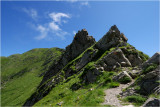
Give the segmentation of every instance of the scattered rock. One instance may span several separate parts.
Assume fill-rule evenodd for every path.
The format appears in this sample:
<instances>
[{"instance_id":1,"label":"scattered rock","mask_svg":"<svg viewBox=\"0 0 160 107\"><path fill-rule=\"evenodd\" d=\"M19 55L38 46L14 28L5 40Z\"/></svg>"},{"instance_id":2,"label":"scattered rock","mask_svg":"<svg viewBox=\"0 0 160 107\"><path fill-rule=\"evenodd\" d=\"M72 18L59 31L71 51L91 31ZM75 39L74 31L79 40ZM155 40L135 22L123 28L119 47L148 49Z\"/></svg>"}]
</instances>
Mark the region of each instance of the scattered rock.
<instances>
[{"instance_id":1,"label":"scattered rock","mask_svg":"<svg viewBox=\"0 0 160 107\"><path fill-rule=\"evenodd\" d=\"M119 94L121 97L125 97L133 95L136 95L136 92L134 88L130 88L126 90L127 91L122 92Z\"/></svg>"}]
</instances>

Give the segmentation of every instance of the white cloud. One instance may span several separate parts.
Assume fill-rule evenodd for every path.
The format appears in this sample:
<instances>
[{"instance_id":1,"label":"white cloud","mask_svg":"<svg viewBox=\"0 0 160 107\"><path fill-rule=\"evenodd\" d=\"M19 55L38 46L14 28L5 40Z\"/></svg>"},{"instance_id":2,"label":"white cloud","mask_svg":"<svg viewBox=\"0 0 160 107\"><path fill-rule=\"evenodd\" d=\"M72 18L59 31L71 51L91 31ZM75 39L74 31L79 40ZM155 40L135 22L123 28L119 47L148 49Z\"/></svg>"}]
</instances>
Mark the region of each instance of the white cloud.
<instances>
[{"instance_id":1,"label":"white cloud","mask_svg":"<svg viewBox=\"0 0 160 107\"><path fill-rule=\"evenodd\" d=\"M36 39L38 40L47 39L49 38L50 40L54 37L51 36L56 36L62 38L60 39L64 40L66 35L68 35L70 34L59 27L62 26L62 22L64 23L68 22L66 20L62 20L62 18L70 18L72 17L68 14L62 13L57 13L53 12L49 14L48 13L49 17L53 20L49 22L44 25L46 26L38 25L36 29L40 32L40 35L35 38ZM50 34L50 35L47 34L51 33Z\"/></svg>"},{"instance_id":2,"label":"white cloud","mask_svg":"<svg viewBox=\"0 0 160 107\"><path fill-rule=\"evenodd\" d=\"M70 18L70 15L68 14L62 13L58 13L52 12L54 13L50 13L49 15L53 20L54 22L58 22L60 24L61 23L61 19L62 17L66 18Z\"/></svg>"},{"instance_id":3,"label":"white cloud","mask_svg":"<svg viewBox=\"0 0 160 107\"><path fill-rule=\"evenodd\" d=\"M80 5L85 6L89 6L89 2L88 1L84 1L80 3L82 4Z\"/></svg>"},{"instance_id":4,"label":"white cloud","mask_svg":"<svg viewBox=\"0 0 160 107\"><path fill-rule=\"evenodd\" d=\"M40 32L40 35L36 37L35 38L35 39L40 40L46 38L48 33L48 29L41 25L38 25L36 30Z\"/></svg>"},{"instance_id":5,"label":"white cloud","mask_svg":"<svg viewBox=\"0 0 160 107\"><path fill-rule=\"evenodd\" d=\"M74 36L76 33L76 31L73 31Z\"/></svg>"},{"instance_id":6,"label":"white cloud","mask_svg":"<svg viewBox=\"0 0 160 107\"><path fill-rule=\"evenodd\" d=\"M41 25L40 24L37 28L37 30L41 32L45 32L46 30L46 28Z\"/></svg>"},{"instance_id":7,"label":"white cloud","mask_svg":"<svg viewBox=\"0 0 160 107\"><path fill-rule=\"evenodd\" d=\"M29 9L23 8L22 10L29 15L32 19L36 20L38 18L38 14L36 10L34 9Z\"/></svg>"},{"instance_id":8,"label":"white cloud","mask_svg":"<svg viewBox=\"0 0 160 107\"><path fill-rule=\"evenodd\" d=\"M54 23L56 22L50 22L49 25L50 28L55 31L62 30L58 27L60 26Z\"/></svg>"}]
</instances>

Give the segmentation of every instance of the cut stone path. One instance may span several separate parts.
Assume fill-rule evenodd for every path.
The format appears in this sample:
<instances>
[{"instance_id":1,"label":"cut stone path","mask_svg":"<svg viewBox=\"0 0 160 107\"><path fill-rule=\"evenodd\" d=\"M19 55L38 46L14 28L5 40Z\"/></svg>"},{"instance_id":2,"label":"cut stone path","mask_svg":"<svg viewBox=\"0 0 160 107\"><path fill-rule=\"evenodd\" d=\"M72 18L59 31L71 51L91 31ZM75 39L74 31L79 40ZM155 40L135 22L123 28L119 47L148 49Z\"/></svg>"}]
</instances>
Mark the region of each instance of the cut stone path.
<instances>
[{"instance_id":1,"label":"cut stone path","mask_svg":"<svg viewBox=\"0 0 160 107\"><path fill-rule=\"evenodd\" d=\"M109 105L117 107L135 107L133 105L123 106L121 105L119 99L117 98L117 94L118 96L120 92L121 93L123 89L128 87L129 85L133 83L133 80L131 83L125 84L120 84L120 86L118 87L105 90L105 94L106 94L105 98L105 102L102 103L102 105Z\"/></svg>"}]
</instances>

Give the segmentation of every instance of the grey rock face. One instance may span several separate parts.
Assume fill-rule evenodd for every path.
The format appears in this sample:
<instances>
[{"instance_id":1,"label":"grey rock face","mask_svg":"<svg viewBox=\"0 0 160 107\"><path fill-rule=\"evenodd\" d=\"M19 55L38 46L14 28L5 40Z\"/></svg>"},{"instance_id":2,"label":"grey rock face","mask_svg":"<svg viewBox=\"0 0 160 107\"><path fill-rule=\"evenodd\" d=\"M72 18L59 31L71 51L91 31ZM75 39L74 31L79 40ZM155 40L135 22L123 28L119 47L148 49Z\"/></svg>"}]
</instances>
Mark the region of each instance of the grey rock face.
<instances>
[{"instance_id":1,"label":"grey rock face","mask_svg":"<svg viewBox=\"0 0 160 107\"><path fill-rule=\"evenodd\" d=\"M144 103L143 107L159 107L160 105L160 100L155 98L151 98L149 99Z\"/></svg>"},{"instance_id":2,"label":"grey rock face","mask_svg":"<svg viewBox=\"0 0 160 107\"><path fill-rule=\"evenodd\" d=\"M122 71L122 72L112 78L114 81L118 81L126 77L130 77L128 78L132 79L130 75L125 71Z\"/></svg>"},{"instance_id":3,"label":"grey rock face","mask_svg":"<svg viewBox=\"0 0 160 107\"><path fill-rule=\"evenodd\" d=\"M151 64L154 63L159 65L160 63L160 52L155 53L150 59L148 59L143 65L143 67L147 67L146 66Z\"/></svg>"},{"instance_id":4,"label":"grey rock face","mask_svg":"<svg viewBox=\"0 0 160 107\"><path fill-rule=\"evenodd\" d=\"M101 63L100 61L101 66L103 66L105 70L114 70L115 68L122 67L130 67L131 65L131 64L127 58L125 56L121 50L122 49L117 49L113 51L112 52L107 54L107 55L102 58Z\"/></svg>"},{"instance_id":5,"label":"grey rock face","mask_svg":"<svg viewBox=\"0 0 160 107\"><path fill-rule=\"evenodd\" d=\"M87 50L84 54L80 60L76 65L76 69L79 70L89 62L92 60L95 55L97 51L98 50Z\"/></svg>"},{"instance_id":6,"label":"grey rock face","mask_svg":"<svg viewBox=\"0 0 160 107\"><path fill-rule=\"evenodd\" d=\"M68 62L72 60L80 54L86 49L93 45L95 43L95 39L91 36L89 36L87 31L84 29L80 30L82 31L78 31L78 34L77 32L71 44L67 46L65 51L62 57L59 62L54 65L53 66L44 76L43 80L42 80L41 84L53 76L65 66Z\"/></svg>"},{"instance_id":7,"label":"grey rock face","mask_svg":"<svg viewBox=\"0 0 160 107\"><path fill-rule=\"evenodd\" d=\"M90 70L84 75L82 76L83 80L83 82L88 83L92 83L96 81L97 76L98 76L102 73L99 69L98 71L98 68L93 68L95 69Z\"/></svg>"},{"instance_id":8,"label":"grey rock face","mask_svg":"<svg viewBox=\"0 0 160 107\"><path fill-rule=\"evenodd\" d=\"M156 81L159 81L160 77L159 73L160 75L160 70L157 69L153 71L148 73L144 76L140 82L138 82L138 84L141 88L140 93L146 95L153 93L159 94L160 92L160 84Z\"/></svg>"},{"instance_id":9,"label":"grey rock face","mask_svg":"<svg viewBox=\"0 0 160 107\"><path fill-rule=\"evenodd\" d=\"M133 55L135 54L131 54L128 56L128 60L131 62L132 66L136 66L142 64L142 60L139 56L138 54Z\"/></svg>"},{"instance_id":10,"label":"grey rock face","mask_svg":"<svg viewBox=\"0 0 160 107\"><path fill-rule=\"evenodd\" d=\"M66 47L66 52L64 57L67 59L74 59L76 57L86 49L91 46L96 42L94 38L91 36L89 36L87 30L83 29L80 31L78 31L78 34L77 32L71 44Z\"/></svg>"},{"instance_id":11,"label":"grey rock face","mask_svg":"<svg viewBox=\"0 0 160 107\"><path fill-rule=\"evenodd\" d=\"M106 50L112 47L114 47L122 43L126 43L128 39L126 38L124 34L120 33L120 32L116 25L115 25L111 27L109 31L108 33L107 31L107 34L103 36L103 38L99 40L97 44L96 45L97 48L102 50Z\"/></svg>"},{"instance_id":12,"label":"grey rock face","mask_svg":"<svg viewBox=\"0 0 160 107\"><path fill-rule=\"evenodd\" d=\"M138 53L137 50L133 49L135 48L130 47L130 49L124 48L122 50L126 57L130 62L133 67L136 66L138 66L142 64L142 62L143 62ZM131 52L127 50L133 50Z\"/></svg>"}]
</instances>

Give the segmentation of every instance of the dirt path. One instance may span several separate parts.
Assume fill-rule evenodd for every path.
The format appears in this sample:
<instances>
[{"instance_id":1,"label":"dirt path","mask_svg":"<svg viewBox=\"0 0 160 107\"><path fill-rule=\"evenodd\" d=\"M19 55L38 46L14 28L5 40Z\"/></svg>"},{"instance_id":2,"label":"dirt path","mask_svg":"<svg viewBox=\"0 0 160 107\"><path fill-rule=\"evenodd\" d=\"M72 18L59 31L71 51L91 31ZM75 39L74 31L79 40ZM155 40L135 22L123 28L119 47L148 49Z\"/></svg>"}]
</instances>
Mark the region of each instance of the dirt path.
<instances>
[{"instance_id":1,"label":"dirt path","mask_svg":"<svg viewBox=\"0 0 160 107\"><path fill-rule=\"evenodd\" d=\"M120 84L120 86L118 87L105 90L105 94L106 94L105 98L105 102L101 104L104 105L112 105L116 107L123 107L120 103L119 99L117 97L118 94L122 92L123 89L128 87L129 85L133 83L133 80L131 83L125 84ZM134 107L131 105L127 106L130 107ZM125 107L127 107L126 105Z\"/></svg>"}]
</instances>

